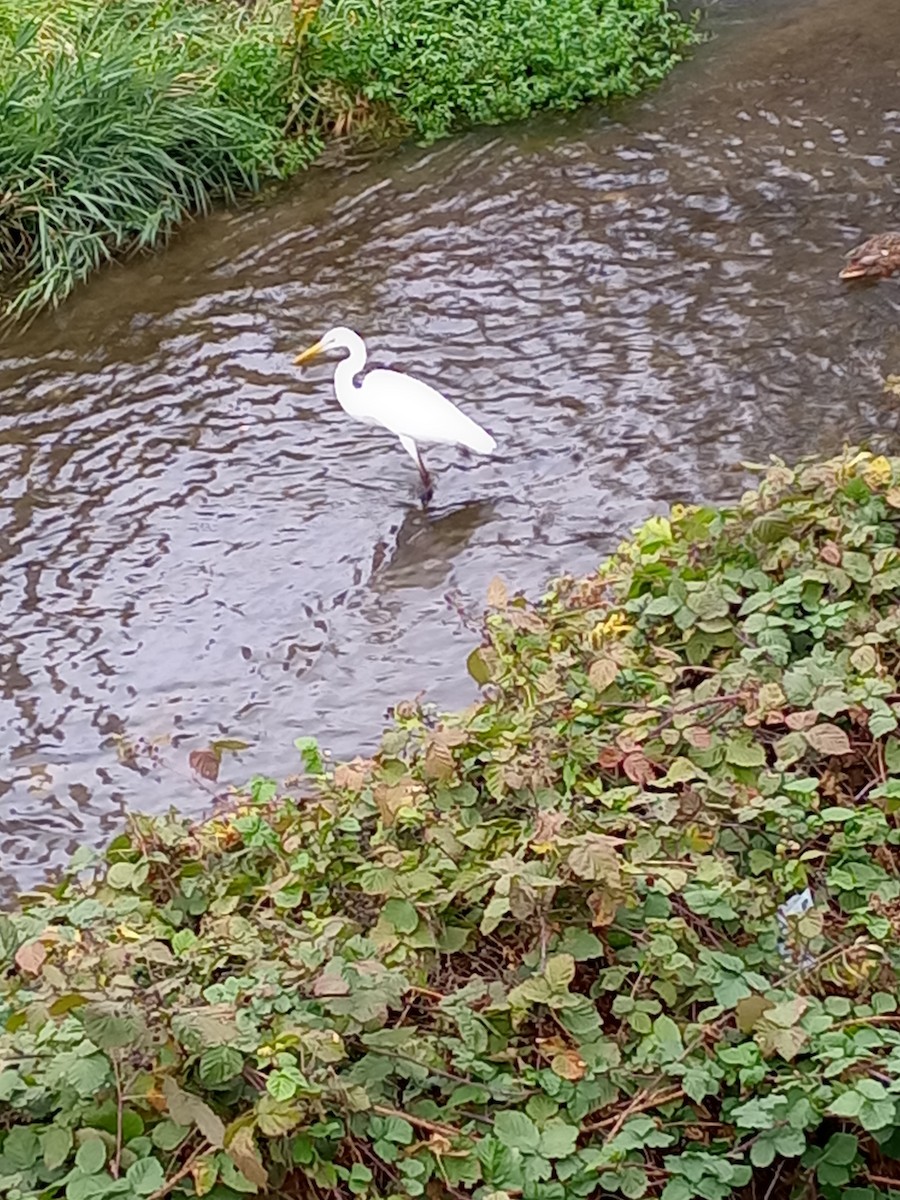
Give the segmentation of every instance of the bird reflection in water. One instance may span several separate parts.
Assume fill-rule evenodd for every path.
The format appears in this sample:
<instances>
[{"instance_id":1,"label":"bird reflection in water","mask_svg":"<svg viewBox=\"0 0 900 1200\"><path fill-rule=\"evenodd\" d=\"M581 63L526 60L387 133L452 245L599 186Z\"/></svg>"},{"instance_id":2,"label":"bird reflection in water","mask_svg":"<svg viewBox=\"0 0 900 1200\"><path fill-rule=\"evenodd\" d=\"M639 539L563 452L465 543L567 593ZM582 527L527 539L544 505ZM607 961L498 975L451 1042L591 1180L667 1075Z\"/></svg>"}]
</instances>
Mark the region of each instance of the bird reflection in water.
<instances>
[{"instance_id":1,"label":"bird reflection in water","mask_svg":"<svg viewBox=\"0 0 900 1200\"><path fill-rule=\"evenodd\" d=\"M409 509L400 524L391 528L391 537L379 540L374 549L369 585L377 594L405 588L439 588L451 572L453 561L466 548L479 527L488 524L494 516L496 502L484 500L474 500L441 509L433 508L427 510Z\"/></svg>"}]
</instances>

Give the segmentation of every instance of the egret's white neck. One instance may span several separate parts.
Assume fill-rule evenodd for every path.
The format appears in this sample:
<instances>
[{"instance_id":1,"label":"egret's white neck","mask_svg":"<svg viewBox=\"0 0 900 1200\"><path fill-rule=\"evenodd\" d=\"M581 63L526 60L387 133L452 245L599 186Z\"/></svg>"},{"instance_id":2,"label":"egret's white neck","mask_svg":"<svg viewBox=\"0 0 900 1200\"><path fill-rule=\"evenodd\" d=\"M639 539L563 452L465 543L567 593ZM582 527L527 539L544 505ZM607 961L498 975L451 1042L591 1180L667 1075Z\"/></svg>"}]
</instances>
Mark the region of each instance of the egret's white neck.
<instances>
[{"instance_id":1,"label":"egret's white neck","mask_svg":"<svg viewBox=\"0 0 900 1200\"><path fill-rule=\"evenodd\" d=\"M363 339L348 329L344 334L343 343L349 354L336 365L334 376L334 385L337 398L343 409L351 416L358 404L358 398L361 388L354 383L355 378L365 367L367 356L366 348Z\"/></svg>"}]
</instances>

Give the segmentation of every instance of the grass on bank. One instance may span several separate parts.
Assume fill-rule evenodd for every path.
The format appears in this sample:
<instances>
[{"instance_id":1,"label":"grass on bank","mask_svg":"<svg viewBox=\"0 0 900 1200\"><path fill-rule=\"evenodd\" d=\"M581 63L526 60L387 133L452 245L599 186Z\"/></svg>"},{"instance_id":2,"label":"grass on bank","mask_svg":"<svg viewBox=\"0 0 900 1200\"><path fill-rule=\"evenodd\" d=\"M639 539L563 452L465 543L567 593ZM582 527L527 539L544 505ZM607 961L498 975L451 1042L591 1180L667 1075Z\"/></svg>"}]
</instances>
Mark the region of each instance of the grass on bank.
<instances>
[{"instance_id":1,"label":"grass on bank","mask_svg":"<svg viewBox=\"0 0 900 1200\"><path fill-rule=\"evenodd\" d=\"M691 29L669 11L668 0L246 0L11 0L0 9L0 315L15 319L58 303L103 262L127 252L155 247L186 217L294 174L314 160L325 139L360 128L432 138L478 123L517 119L540 107L571 107L590 99L629 95L663 77L691 39Z\"/></svg>"},{"instance_id":2,"label":"grass on bank","mask_svg":"<svg viewBox=\"0 0 900 1200\"><path fill-rule=\"evenodd\" d=\"M314 158L320 143L284 126L298 92L286 25L272 4L255 10L234 3L160 3L136 0L68 0L62 5L20 3L0 28L0 279L5 281L5 313L14 318L61 300L103 262L119 253L156 246L189 214L206 211L213 202L257 189L264 180L286 176Z\"/></svg>"},{"instance_id":3,"label":"grass on bank","mask_svg":"<svg viewBox=\"0 0 900 1200\"><path fill-rule=\"evenodd\" d=\"M0 1190L9 1200L184 1195L229 1200L265 1189L284 1197L571 1200L575 1197L876 1200L900 1188L900 461L851 452L832 462L772 467L734 509L679 508L646 524L591 578L560 580L536 605L493 588L494 608L470 665L486 693L468 712L444 719L405 703L375 757L325 769L314 742L301 743L312 781L307 795L285 795L261 779L229 811L198 825L177 817L134 820L92 873L45 888L0 921Z\"/></svg>"}]
</instances>

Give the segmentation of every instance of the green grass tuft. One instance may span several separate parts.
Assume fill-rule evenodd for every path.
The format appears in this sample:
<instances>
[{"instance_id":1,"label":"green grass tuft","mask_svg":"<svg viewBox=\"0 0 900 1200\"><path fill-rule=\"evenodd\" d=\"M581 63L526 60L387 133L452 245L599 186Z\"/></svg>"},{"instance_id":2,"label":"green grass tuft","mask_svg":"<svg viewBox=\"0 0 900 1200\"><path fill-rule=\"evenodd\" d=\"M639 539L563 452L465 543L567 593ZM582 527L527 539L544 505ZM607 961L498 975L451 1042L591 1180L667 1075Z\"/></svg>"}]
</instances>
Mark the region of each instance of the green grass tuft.
<instances>
[{"instance_id":1,"label":"green grass tuft","mask_svg":"<svg viewBox=\"0 0 900 1200\"><path fill-rule=\"evenodd\" d=\"M284 122L295 98L294 63L287 49L291 28L271 5L251 10L240 6L80 0L60 11L23 5L17 22L8 12L0 29L0 201L0 277L6 280L7 315L14 317L62 300L99 265L117 254L158 245L188 214L205 211L217 200L232 201L238 193L257 189L263 179L287 176L313 158L318 140L290 138Z\"/></svg>"}]
</instances>

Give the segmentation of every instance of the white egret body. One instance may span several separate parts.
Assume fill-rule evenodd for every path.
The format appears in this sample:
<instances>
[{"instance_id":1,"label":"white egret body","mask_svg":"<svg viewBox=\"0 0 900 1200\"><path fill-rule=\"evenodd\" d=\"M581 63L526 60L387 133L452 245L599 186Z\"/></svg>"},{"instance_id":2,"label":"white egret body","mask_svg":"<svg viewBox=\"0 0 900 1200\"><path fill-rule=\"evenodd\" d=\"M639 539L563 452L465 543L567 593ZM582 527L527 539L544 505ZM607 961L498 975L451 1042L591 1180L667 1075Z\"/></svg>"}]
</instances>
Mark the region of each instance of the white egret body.
<instances>
[{"instance_id":1,"label":"white egret body","mask_svg":"<svg viewBox=\"0 0 900 1200\"><path fill-rule=\"evenodd\" d=\"M423 501L427 503L433 492L432 482L417 443L459 445L481 454L490 454L497 448L494 438L438 391L421 381L400 372L375 368L356 381L365 366L367 355L364 339L348 328L335 326L317 342L295 358L295 364L299 365L322 353L337 349L347 350L348 354L334 369L334 389L340 405L349 416L368 425L381 426L397 436L402 446L417 464L423 486Z\"/></svg>"}]
</instances>

